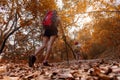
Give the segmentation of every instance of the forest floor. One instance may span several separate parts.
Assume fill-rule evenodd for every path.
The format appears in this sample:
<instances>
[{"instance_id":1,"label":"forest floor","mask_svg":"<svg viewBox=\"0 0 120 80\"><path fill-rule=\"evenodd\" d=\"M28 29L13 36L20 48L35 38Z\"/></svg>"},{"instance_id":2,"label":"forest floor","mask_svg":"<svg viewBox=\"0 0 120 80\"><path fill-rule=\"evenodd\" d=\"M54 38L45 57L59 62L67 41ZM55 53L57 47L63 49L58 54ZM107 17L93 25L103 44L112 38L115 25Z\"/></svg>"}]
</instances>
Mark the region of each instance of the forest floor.
<instances>
[{"instance_id":1,"label":"forest floor","mask_svg":"<svg viewBox=\"0 0 120 80\"><path fill-rule=\"evenodd\" d=\"M88 60L70 61L68 65L68 62L50 63L53 65L50 67L46 67L40 64L35 64L35 67L33 68L28 67L28 64L18 63L0 63L0 80L120 80L120 60L118 59L96 59L92 60Z\"/></svg>"}]
</instances>

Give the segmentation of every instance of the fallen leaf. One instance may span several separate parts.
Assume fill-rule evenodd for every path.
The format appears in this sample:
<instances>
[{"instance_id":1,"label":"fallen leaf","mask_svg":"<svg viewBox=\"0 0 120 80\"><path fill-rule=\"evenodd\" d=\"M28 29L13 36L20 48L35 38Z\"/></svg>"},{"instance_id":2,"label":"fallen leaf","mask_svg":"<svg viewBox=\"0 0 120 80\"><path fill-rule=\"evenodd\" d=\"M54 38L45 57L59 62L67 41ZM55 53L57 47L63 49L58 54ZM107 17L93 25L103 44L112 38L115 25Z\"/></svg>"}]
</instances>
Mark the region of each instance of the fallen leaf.
<instances>
[{"instance_id":1,"label":"fallen leaf","mask_svg":"<svg viewBox=\"0 0 120 80\"><path fill-rule=\"evenodd\" d=\"M14 77L4 76L4 79L2 80L19 80L19 77Z\"/></svg>"},{"instance_id":2,"label":"fallen leaf","mask_svg":"<svg viewBox=\"0 0 120 80\"><path fill-rule=\"evenodd\" d=\"M25 77L25 79L32 78L36 77L36 76L40 75L40 72L38 71L35 72Z\"/></svg>"},{"instance_id":3,"label":"fallen leaf","mask_svg":"<svg viewBox=\"0 0 120 80\"><path fill-rule=\"evenodd\" d=\"M7 66L0 66L0 73L5 73L7 70Z\"/></svg>"}]
</instances>

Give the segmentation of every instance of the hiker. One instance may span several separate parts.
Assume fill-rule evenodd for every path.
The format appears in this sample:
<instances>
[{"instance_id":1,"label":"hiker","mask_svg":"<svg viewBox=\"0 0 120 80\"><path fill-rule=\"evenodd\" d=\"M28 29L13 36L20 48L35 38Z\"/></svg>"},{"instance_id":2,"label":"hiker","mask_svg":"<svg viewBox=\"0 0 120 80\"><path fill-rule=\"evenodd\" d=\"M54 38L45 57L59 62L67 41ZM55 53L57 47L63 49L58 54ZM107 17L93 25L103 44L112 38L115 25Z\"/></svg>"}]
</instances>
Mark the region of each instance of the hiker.
<instances>
[{"instance_id":1,"label":"hiker","mask_svg":"<svg viewBox=\"0 0 120 80\"><path fill-rule=\"evenodd\" d=\"M48 64L48 59L50 55L52 48L54 42L58 35L57 36L58 32L58 29L57 28L60 23L60 18L59 18L56 10L52 10L54 11L48 11L44 19L43 20L42 24L43 26L44 32L43 37L43 41L42 46L37 49L34 54L29 57L29 67L32 67L34 64L36 60L36 56L37 54L41 54L42 53L42 49L43 51L45 47L46 49L46 54L44 59L42 63L44 66L50 66L49 62ZM51 20L50 18L51 16ZM47 20L48 19L50 20Z\"/></svg>"},{"instance_id":2,"label":"hiker","mask_svg":"<svg viewBox=\"0 0 120 80\"><path fill-rule=\"evenodd\" d=\"M77 42L73 43L75 44L74 49L75 55L77 60L83 59L82 58L81 51L81 47L79 43Z\"/></svg>"}]
</instances>

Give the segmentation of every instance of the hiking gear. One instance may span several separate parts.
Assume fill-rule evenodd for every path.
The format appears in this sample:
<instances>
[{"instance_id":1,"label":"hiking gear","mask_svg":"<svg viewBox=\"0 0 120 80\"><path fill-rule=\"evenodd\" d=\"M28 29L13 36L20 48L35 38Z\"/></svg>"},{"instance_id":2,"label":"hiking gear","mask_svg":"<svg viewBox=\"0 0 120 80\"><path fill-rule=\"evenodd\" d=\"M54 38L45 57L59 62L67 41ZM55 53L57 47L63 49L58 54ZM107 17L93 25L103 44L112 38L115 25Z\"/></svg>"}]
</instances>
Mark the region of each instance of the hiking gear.
<instances>
[{"instance_id":1,"label":"hiking gear","mask_svg":"<svg viewBox=\"0 0 120 80\"><path fill-rule=\"evenodd\" d=\"M49 11L45 17L43 21L43 25L46 26L51 26L52 22L51 20L52 16L52 11Z\"/></svg>"},{"instance_id":2,"label":"hiking gear","mask_svg":"<svg viewBox=\"0 0 120 80\"><path fill-rule=\"evenodd\" d=\"M47 13L42 23L44 27L48 27L53 26L54 22L55 24L56 18L56 12L54 11L51 11L47 12Z\"/></svg>"},{"instance_id":3,"label":"hiking gear","mask_svg":"<svg viewBox=\"0 0 120 80\"><path fill-rule=\"evenodd\" d=\"M29 67L33 67L34 64L36 60L36 57L34 55L30 55L32 56L29 56Z\"/></svg>"},{"instance_id":4,"label":"hiking gear","mask_svg":"<svg viewBox=\"0 0 120 80\"><path fill-rule=\"evenodd\" d=\"M44 64L42 65L47 66L52 66L46 61L42 63Z\"/></svg>"}]
</instances>

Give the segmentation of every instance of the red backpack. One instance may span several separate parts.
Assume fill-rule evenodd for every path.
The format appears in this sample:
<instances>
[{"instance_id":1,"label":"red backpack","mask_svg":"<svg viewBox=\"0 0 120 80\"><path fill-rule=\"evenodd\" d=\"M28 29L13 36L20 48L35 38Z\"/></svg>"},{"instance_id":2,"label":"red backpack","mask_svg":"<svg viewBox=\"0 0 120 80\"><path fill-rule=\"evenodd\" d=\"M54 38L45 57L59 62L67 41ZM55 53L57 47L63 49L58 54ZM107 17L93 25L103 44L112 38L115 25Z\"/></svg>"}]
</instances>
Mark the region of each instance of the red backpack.
<instances>
[{"instance_id":1,"label":"red backpack","mask_svg":"<svg viewBox=\"0 0 120 80\"><path fill-rule=\"evenodd\" d=\"M53 12L51 11L49 11L46 15L42 23L44 26L51 26L52 24L52 18Z\"/></svg>"}]
</instances>

